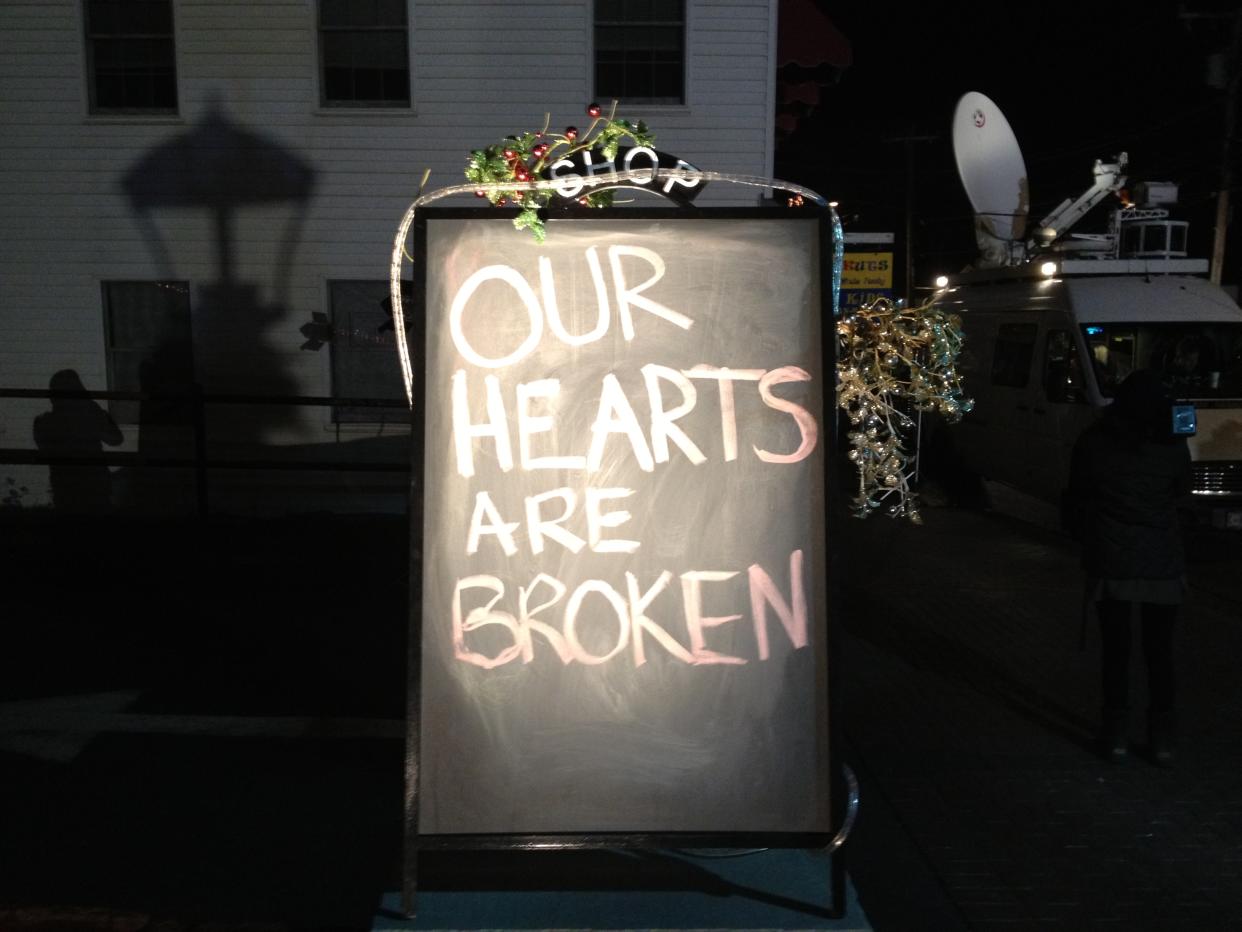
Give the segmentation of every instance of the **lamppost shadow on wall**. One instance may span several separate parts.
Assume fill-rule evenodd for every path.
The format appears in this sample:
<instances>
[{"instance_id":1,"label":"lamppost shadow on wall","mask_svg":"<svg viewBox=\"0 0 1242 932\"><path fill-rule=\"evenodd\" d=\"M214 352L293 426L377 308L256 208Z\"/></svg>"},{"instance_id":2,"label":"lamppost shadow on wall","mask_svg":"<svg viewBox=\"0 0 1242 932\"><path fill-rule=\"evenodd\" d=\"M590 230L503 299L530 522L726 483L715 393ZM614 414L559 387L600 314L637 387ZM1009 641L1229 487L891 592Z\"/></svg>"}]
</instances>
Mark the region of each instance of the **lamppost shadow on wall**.
<instances>
[{"instance_id":1,"label":"lamppost shadow on wall","mask_svg":"<svg viewBox=\"0 0 1242 932\"><path fill-rule=\"evenodd\" d=\"M218 99L210 102L197 125L148 151L126 171L120 183L163 277L175 279L181 256L173 255L155 220L159 212L200 208L210 211L215 280L198 284L192 314L192 347L171 348L171 338L160 339L143 361L143 392L180 391L195 381L208 393L296 395L296 384L287 371L287 359L299 351L295 333L273 337L272 327L287 316L293 261L314 187L315 172L305 160L279 142L230 121ZM257 445L295 414L287 405L229 410L217 417L211 429L212 442L240 448ZM244 209L289 204L293 208L282 225L276 221L247 242L247 250L272 251L270 299L264 300L261 282L241 278L253 272L253 261L239 255L235 227ZM164 410L159 420L186 423L181 415Z\"/></svg>"}]
</instances>

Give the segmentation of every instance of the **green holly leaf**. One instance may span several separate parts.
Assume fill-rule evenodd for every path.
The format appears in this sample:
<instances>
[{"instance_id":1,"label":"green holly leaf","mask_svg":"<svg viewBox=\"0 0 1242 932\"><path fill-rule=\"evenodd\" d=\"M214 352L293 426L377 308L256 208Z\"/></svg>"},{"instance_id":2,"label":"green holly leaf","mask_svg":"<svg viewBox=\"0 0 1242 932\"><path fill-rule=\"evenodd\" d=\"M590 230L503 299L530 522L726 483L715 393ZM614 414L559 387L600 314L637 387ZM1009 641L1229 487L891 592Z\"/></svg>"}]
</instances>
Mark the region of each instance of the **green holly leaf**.
<instances>
[{"instance_id":1,"label":"green holly leaf","mask_svg":"<svg viewBox=\"0 0 1242 932\"><path fill-rule=\"evenodd\" d=\"M512 222L518 230L529 229L533 235L537 243L543 243L546 238L546 229L543 221L535 207L527 205Z\"/></svg>"}]
</instances>

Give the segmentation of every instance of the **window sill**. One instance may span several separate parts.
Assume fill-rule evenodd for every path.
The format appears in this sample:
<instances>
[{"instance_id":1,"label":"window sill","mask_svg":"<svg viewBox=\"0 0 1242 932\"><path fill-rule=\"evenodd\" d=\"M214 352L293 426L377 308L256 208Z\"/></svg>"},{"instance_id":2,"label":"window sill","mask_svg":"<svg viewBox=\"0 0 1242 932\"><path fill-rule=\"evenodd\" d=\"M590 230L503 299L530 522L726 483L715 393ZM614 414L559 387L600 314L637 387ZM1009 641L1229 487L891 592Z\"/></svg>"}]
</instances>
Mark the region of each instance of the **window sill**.
<instances>
[{"instance_id":1,"label":"window sill","mask_svg":"<svg viewBox=\"0 0 1242 932\"><path fill-rule=\"evenodd\" d=\"M336 423L329 420L325 422L324 431L330 433L353 437L408 436L410 432L410 424L408 419L385 422L371 422L353 421Z\"/></svg>"},{"instance_id":2,"label":"window sill","mask_svg":"<svg viewBox=\"0 0 1242 932\"><path fill-rule=\"evenodd\" d=\"M185 125L187 121L181 114L105 113L98 114L87 114L83 119L83 123L87 125Z\"/></svg>"},{"instance_id":3,"label":"window sill","mask_svg":"<svg viewBox=\"0 0 1242 932\"><path fill-rule=\"evenodd\" d=\"M656 112L669 115L688 114L693 111L692 105L684 103L679 104L628 102L619 102L617 106L617 116L627 116L636 113Z\"/></svg>"},{"instance_id":4,"label":"window sill","mask_svg":"<svg viewBox=\"0 0 1242 932\"><path fill-rule=\"evenodd\" d=\"M356 116L371 119L375 118L392 117L403 119L415 118L418 114L415 106L405 107L317 107L311 113L317 117L351 117Z\"/></svg>"}]
</instances>

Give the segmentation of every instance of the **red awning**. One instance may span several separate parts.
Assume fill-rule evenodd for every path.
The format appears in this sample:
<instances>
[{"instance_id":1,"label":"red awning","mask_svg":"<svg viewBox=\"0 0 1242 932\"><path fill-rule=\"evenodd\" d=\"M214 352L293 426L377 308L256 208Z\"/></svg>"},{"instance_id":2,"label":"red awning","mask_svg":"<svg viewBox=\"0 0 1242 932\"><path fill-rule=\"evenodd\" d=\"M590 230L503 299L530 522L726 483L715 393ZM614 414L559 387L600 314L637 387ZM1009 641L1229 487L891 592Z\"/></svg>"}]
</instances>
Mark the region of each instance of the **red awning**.
<instances>
[{"instance_id":1,"label":"red awning","mask_svg":"<svg viewBox=\"0 0 1242 932\"><path fill-rule=\"evenodd\" d=\"M852 62L852 47L849 40L815 4L812 0L779 0L777 68L792 63L811 69L825 63L839 69L846 69Z\"/></svg>"}]
</instances>

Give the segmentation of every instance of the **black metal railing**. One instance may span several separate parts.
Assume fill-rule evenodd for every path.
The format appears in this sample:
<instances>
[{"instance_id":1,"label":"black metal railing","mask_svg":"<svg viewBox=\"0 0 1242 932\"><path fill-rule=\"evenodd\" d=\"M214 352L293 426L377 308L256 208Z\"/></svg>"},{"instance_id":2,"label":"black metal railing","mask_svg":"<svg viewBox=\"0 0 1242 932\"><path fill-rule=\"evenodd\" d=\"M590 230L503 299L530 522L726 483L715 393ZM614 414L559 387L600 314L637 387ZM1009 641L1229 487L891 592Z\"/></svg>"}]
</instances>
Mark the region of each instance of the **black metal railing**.
<instances>
[{"instance_id":1,"label":"black metal railing","mask_svg":"<svg viewBox=\"0 0 1242 932\"><path fill-rule=\"evenodd\" d=\"M208 477L210 470L286 470L342 472L409 472L409 461L370 461L363 459L330 459L292 456L247 458L211 456L207 433L207 409L214 406L266 406L402 409L409 407L404 400L288 395L215 394L194 390L181 394L159 394L124 391L76 391L0 388L0 399L25 399L154 402L176 407L185 412L185 419L172 424L161 422L160 427L175 426L189 429L191 438L186 455L147 454L142 452L119 451L84 454L60 454L42 449L0 447L0 463L17 465L96 466L193 470L196 514L203 517L208 513L209 495Z\"/></svg>"}]
</instances>

